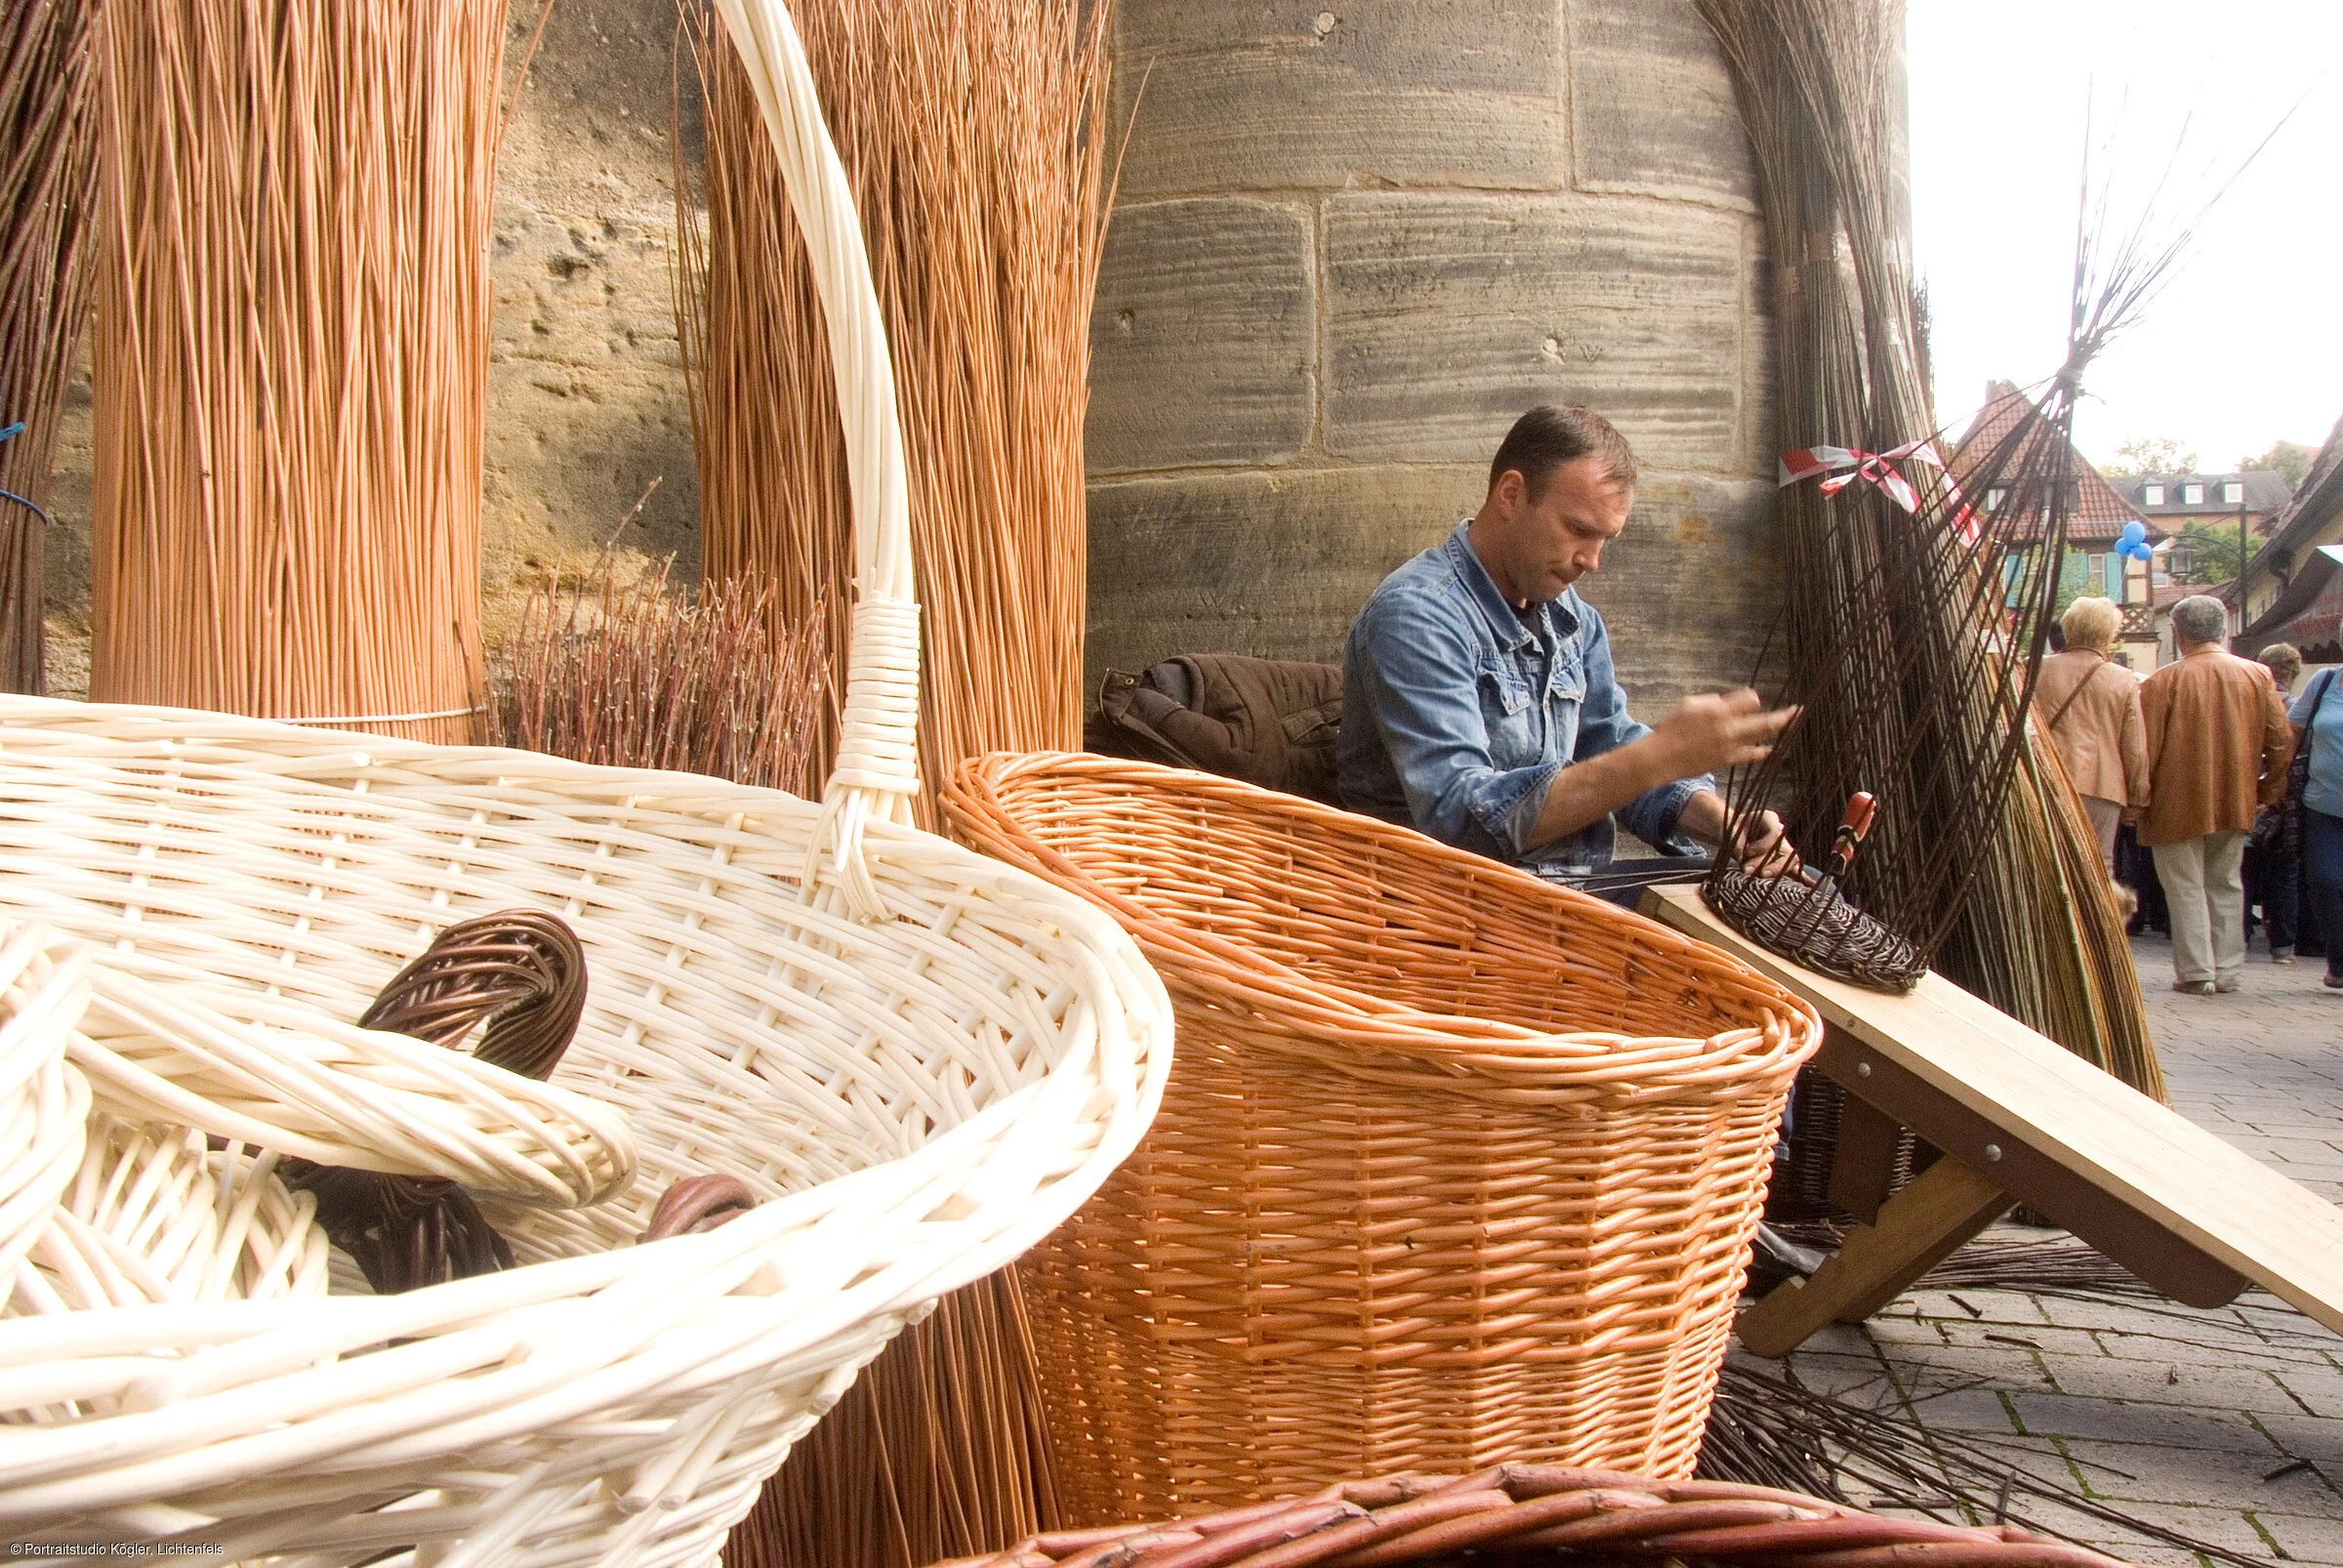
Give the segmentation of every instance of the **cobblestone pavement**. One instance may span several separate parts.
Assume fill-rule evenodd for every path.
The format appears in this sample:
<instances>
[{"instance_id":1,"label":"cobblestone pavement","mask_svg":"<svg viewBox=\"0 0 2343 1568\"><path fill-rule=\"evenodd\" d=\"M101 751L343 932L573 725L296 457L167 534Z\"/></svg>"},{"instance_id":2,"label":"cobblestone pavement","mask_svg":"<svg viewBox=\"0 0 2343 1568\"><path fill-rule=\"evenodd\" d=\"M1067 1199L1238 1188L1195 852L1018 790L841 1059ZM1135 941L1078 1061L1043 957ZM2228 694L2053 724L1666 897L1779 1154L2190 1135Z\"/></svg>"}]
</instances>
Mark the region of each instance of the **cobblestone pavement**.
<instances>
[{"instance_id":1,"label":"cobblestone pavement","mask_svg":"<svg viewBox=\"0 0 2343 1568\"><path fill-rule=\"evenodd\" d=\"M2049 1295L1967 1290L1908 1295L1861 1327L1834 1327L1809 1341L1788 1362L1808 1386L1880 1408L1898 1408L1933 1433L1986 1437L2014 1464L2115 1502L2124 1510L2254 1559L2343 1566L2343 1339L2258 1291L2220 1310L2200 1311L2162 1301L2072 1300ZM2343 1202L2343 993L2323 990L2318 961L2281 969L2256 952L2239 993L2206 999L2173 994L2168 942L2142 937L2134 949L2174 1108L2332 1201ZM2085 1516L2030 1509L2048 1524L2138 1563L2185 1564L2204 1559ZM2003 1227L1999 1233L2038 1238L2043 1232Z\"/></svg>"}]
</instances>

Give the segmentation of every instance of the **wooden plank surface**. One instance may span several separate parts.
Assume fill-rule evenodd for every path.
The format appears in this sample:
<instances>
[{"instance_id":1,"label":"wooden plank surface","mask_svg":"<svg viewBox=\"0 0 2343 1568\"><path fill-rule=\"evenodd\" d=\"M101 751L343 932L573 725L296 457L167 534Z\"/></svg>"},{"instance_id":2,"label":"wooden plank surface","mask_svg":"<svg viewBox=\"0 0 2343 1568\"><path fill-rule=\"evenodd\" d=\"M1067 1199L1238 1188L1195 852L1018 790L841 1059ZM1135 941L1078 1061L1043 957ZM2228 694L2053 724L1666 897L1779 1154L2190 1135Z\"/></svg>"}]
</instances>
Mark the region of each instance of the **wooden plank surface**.
<instances>
[{"instance_id":1,"label":"wooden plank surface","mask_svg":"<svg viewBox=\"0 0 2343 1568\"><path fill-rule=\"evenodd\" d=\"M1833 1024L1947 1098L1992 1123L2132 1211L2339 1332L2343 1332L2343 1211L1932 972L1910 997L1884 995L1815 974L1751 944L1714 917L1691 887L1647 891L1643 912L1747 962L1808 1000Z\"/></svg>"}]
</instances>

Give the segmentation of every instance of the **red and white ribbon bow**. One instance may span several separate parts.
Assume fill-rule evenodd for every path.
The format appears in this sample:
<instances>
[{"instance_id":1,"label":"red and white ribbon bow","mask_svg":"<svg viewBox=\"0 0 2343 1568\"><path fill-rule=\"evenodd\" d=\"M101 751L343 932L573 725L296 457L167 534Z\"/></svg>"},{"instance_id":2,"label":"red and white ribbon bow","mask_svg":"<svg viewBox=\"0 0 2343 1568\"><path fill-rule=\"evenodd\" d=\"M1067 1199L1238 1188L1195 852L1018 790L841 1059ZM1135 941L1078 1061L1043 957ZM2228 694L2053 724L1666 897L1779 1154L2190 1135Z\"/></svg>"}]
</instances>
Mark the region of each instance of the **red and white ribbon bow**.
<instances>
[{"instance_id":1,"label":"red and white ribbon bow","mask_svg":"<svg viewBox=\"0 0 2343 1568\"><path fill-rule=\"evenodd\" d=\"M1824 445L1794 450L1780 456L1777 484L1783 488L1810 477L1822 476L1820 488L1824 496L1833 495L1858 479L1869 480L1909 513L1916 515L1920 505L1915 487L1893 464L1907 460L1932 467L1942 473L1951 500L1957 509L1952 526L1965 539L1974 541L1980 526L1932 440L1922 438L1879 453Z\"/></svg>"}]
</instances>

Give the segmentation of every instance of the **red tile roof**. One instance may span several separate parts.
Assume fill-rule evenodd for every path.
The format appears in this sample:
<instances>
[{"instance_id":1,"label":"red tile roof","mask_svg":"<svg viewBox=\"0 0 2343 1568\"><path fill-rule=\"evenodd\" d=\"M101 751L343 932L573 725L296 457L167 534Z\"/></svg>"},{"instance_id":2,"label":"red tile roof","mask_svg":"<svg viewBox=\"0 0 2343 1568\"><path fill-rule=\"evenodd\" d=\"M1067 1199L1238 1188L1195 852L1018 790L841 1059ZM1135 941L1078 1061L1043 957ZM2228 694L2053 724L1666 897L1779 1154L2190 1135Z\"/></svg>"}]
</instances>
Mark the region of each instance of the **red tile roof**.
<instances>
[{"instance_id":1,"label":"red tile roof","mask_svg":"<svg viewBox=\"0 0 2343 1568\"><path fill-rule=\"evenodd\" d=\"M1983 506L1986 497L1978 492L1985 478L1976 473L2016 430L2034 404L2016 387L2004 381L1971 425L1952 457L1952 471L1973 503ZM2068 471L2076 485L2076 500L2068 521L2068 540L2077 546L2114 542L2128 522L2144 519L2070 443L2071 464ZM2043 421L2005 462L2002 472L2012 475L2049 466L2045 457L2038 455L2038 442L2057 438L2052 428ZM2013 542L2039 536L2039 521L2018 521L2009 532ZM2160 530L2150 528L2151 539L2160 537ZM2025 508L2026 512L2038 516L2038 508Z\"/></svg>"}]
</instances>

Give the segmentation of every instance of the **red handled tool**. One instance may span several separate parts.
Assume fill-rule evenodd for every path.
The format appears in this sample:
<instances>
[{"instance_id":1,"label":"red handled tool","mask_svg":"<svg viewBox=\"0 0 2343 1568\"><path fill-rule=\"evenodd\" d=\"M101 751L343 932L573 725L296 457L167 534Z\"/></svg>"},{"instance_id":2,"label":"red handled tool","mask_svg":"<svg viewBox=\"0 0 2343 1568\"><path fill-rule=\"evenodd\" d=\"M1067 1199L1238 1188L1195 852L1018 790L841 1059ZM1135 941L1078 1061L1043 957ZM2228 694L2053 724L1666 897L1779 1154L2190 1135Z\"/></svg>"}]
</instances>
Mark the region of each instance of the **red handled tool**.
<instances>
[{"instance_id":1,"label":"red handled tool","mask_svg":"<svg viewBox=\"0 0 2343 1568\"><path fill-rule=\"evenodd\" d=\"M1875 798L1868 792L1859 792L1850 799L1844 816L1836 831L1817 887L1827 895L1835 892L1839 882L1847 875L1856 853L1874 822L1876 811Z\"/></svg>"}]
</instances>

